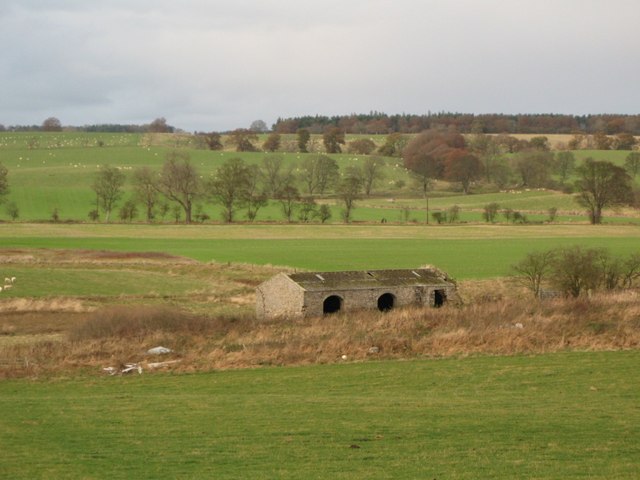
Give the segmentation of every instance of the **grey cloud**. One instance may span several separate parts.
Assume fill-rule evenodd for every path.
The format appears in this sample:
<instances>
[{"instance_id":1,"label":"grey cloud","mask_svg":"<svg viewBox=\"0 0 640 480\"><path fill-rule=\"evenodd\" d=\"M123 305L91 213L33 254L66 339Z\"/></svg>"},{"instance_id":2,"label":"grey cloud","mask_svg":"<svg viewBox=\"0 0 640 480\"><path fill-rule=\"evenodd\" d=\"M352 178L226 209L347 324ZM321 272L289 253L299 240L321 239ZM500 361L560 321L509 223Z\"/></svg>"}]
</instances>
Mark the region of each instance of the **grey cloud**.
<instances>
[{"instance_id":1,"label":"grey cloud","mask_svg":"<svg viewBox=\"0 0 640 480\"><path fill-rule=\"evenodd\" d=\"M162 114L174 125L196 130L228 129L247 125L257 117L273 123L277 116L360 112L375 109L391 113L448 110L475 112L637 113L640 109L634 82L640 72L640 55L635 45L635 23L640 14L640 4L630 0L563 0L484 0L369 0L335 1L240 0L230 1L107 0L102 2L25 0L7 0L0 5L0 41L3 45L0 80L7 95L0 97L1 123L40 123L45 117L56 113L65 123L124 122L148 121Z\"/></svg>"}]
</instances>

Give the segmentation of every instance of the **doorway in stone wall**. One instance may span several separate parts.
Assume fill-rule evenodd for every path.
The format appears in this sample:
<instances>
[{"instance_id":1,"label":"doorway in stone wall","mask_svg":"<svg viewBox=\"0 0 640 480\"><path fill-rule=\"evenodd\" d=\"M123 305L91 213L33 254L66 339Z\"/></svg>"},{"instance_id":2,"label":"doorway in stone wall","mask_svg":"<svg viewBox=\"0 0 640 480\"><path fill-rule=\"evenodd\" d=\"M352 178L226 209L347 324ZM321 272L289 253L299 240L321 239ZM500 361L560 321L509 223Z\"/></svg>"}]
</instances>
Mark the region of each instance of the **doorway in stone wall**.
<instances>
[{"instance_id":1,"label":"doorway in stone wall","mask_svg":"<svg viewBox=\"0 0 640 480\"><path fill-rule=\"evenodd\" d=\"M395 296L390 293L385 293L378 298L377 302L377 306L379 310L385 312L390 310L394 307L395 301Z\"/></svg>"},{"instance_id":2,"label":"doorway in stone wall","mask_svg":"<svg viewBox=\"0 0 640 480\"><path fill-rule=\"evenodd\" d=\"M336 295L333 295L326 298L323 303L323 314L330 314L335 313L341 310L343 301L342 298Z\"/></svg>"},{"instance_id":3,"label":"doorway in stone wall","mask_svg":"<svg viewBox=\"0 0 640 480\"><path fill-rule=\"evenodd\" d=\"M438 308L439 307L443 306L446 301L446 295L444 290L435 290L434 293L434 307Z\"/></svg>"}]
</instances>

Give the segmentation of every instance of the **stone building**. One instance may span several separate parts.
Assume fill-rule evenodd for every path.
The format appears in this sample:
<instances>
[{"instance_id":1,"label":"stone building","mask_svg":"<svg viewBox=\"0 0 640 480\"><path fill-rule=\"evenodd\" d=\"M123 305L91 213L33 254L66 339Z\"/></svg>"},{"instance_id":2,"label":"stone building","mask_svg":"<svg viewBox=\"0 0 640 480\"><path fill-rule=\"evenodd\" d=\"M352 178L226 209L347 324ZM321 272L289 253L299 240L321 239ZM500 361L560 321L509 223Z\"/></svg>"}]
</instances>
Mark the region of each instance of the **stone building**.
<instances>
[{"instance_id":1,"label":"stone building","mask_svg":"<svg viewBox=\"0 0 640 480\"><path fill-rule=\"evenodd\" d=\"M385 311L398 307L409 305L439 307L456 294L456 285L447 275L432 266L427 268L410 269L329 272L310 272L286 274L282 273L275 276L259 285L256 290L256 314L258 319L269 319L281 317L311 317L343 311L367 309Z\"/></svg>"}]
</instances>

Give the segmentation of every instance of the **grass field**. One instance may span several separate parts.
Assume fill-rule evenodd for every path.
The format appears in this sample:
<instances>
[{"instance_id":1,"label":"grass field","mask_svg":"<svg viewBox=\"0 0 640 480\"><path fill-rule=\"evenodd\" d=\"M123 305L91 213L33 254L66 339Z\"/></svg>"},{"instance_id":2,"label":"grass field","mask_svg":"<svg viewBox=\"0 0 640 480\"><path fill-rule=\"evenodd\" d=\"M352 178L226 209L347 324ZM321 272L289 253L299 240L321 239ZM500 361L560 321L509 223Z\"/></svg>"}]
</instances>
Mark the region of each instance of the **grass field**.
<instances>
[{"instance_id":1,"label":"grass field","mask_svg":"<svg viewBox=\"0 0 640 480\"><path fill-rule=\"evenodd\" d=\"M0 370L5 377L33 375L36 379L0 380L0 478L417 478L462 479L560 478L623 479L640 477L639 351L637 347L637 291L553 304L530 304L528 294L503 277L528 252L570 245L608 248L615 256L639 252L640 228L626 211L602 226L583 225L571 197L547 190L462 196L440 191L429 201L432 210L461 205L463 222L480 222L481 207L490 202L525 212L531 220L543 222L550 207L559 208L561 223L516 226L476 224L424 226L423 200L394 194L360 201L354 217L369 224L290 225L282 224L225 225L0 223L0 276L16 276L16 283L0 297ZM193 161L205 176L236 153L191 149L190 138L109 134L37 134L0 134L0 161L10 169L11 194L24 220L47 219L57 206L63 219L85 219L94 201L89 185L98 166L109 162L128 171L143 164L159 168L169 147L189 148ZM466 304L427 311L324 318L295 323L257 325L253 316L253 290L258 283L281 270L267 265L316 270L330 270L414 267L432 263L459 280ZM141 331L131 337L73 338L83 322L94 323L104 309L116 307L114 319L126 325L151 306L175 324L178 311L196 315L206 330ZM206 373L103 377L101 367L123 361L147 361L145 349L160 344L172 346L181 362L175 371ZM582 152L578 155L622 162L627 152ZM259 213L261 222L282 221L274 202ZM379 359L412 358L404 361L372 361L367 352L371 344L381 345ZM324 365L219 371L211 369L328 363ZM389 160L387 183L407 176ZM264 153L240 154L247 162L260 162ZM358 161L351 155L335 156L342 166ZM403 208L411 209L408 225L403 224ZM298 161L298 154L284 154L286 162ZM217 221L217 206L205 210ZM339 207L334 206L333 222L339 222ZM535 356L513 355L524 352L547 353Z\"/></svg>"},{"instance_id":2,"label":"grass field","mask_svg":"<svg viewBox=\"0 0 640 480\"><path fill-rule=\"evenodd\" d=\"M355 479L359 478L534 479L628 479L640 476L640 412L637 407L639 351L413 361L376 362L288 368L273 368L200 374L64 379L35 382L25 380L0 382L0 447L0 470L4 478L228 478Z\"/></svg>"},{"instance_id":3,"label":"grass field","mask_svg":"<svg viewBox=\"0 0 640 480\"><path fill-rule=\"evenodd\" d=\"M639 251L640 228L636 226L545 225L527 226L486 225L444 226L298 225L190 226L102 225L0 224L0 245L5 248L55 248L108 250L142 252L155 251L188 257L203 262L232 262L279 265L306 269L329 270L415 267L424 264L435 264L456 278L489 278L507 275L511 266L531 251L574 245L608 248L615 254L626 255Z\"/></svg>"},{"instance_id":4,"label":"grass field","mask_svg":"<svg viewBox=\"0 0 640 480\"><path fill-rule=\"evenodd\" d=\"M91 189L91 184L99 168L106 164L117 166L130 177L134 169L144 166L159 170L168 151L176 147L188 152L194 165L203 177L211 175L228 158L239 157L249 163L260 163L267 154L261 152L251 153L239 153L231 151L209 151L197 147L192 136L124 134L90 134L64 132L60 133L0 133L0 162L9 169L10 193L6 199L18 205L20 221L49 220L55 208L61 220L87 221L89 211L95 209L95 195ZM525 211L531 221L543 221L549 208L554 207L560 211L562 221L584 220L584 215L571 196L555 192L507 192L482 195L457 195L450 191L452 187L446 182L437 182L431 205L431 210L447 208L455 204L462 208L462 221L481 222L480 212L486 203L497 202L501 207ZM409 215L409 220L425 221L424 203L402 165L402 159L386 158L384 170L385 178L376 185L374 191L378 198L361 200L353 218L360 221L379 222L382 218L394 222L403 221L402 207L415 210ZM628 152L618 151L579 151L575 153L579 161L589 156L622 164ZM278 203L272 203L258 212L257 221L284 221ZM352 154L331 155L343 170L350 165L358 165L365 157ZM219 222L221 209L202 198L198 202L212 220ZM304 154L292 153L278 153L286 165L297 164L304 158ZM332 222L340 222L340 207L333 198L327 200L334 205ZM125 186L125 199L131 195L132 186L130 180ZM9 214L0 207L0 219L9 219ZM606 212L605 217L619 216L611 212ZM237 220L244 220L244 212L240 212ZM169 215L161 221L169 222L173 219ZM117 218L117 209L111 218ZM405 185L399 188L398 181Z\"/></svg>"}]
</instances>

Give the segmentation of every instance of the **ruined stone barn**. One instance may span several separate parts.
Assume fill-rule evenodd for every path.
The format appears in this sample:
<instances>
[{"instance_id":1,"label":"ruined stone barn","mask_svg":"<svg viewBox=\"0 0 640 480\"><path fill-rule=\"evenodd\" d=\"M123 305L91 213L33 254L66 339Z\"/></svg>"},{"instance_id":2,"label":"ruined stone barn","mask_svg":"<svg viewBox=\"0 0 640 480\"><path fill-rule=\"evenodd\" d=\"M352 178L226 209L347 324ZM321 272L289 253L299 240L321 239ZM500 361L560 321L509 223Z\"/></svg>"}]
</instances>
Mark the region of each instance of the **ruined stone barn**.
<instances>
[{"instance_id":1,"label":"ruined stone barn","mask_svg":"<svg viewBox=\"0 0 640 480\"><path fill-rule=\"evenodd\" d=\"M439 307L456 294L456 284L437 268L428 268L329 272L281 273L262 283L256 288L256 314L258 319L269 319L281 317L310 317L339 312L367 309L385 311L404 306L422 306Z\"/></svg>"}]
</instances>

